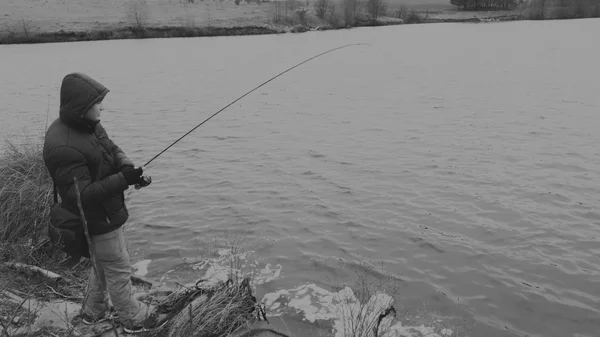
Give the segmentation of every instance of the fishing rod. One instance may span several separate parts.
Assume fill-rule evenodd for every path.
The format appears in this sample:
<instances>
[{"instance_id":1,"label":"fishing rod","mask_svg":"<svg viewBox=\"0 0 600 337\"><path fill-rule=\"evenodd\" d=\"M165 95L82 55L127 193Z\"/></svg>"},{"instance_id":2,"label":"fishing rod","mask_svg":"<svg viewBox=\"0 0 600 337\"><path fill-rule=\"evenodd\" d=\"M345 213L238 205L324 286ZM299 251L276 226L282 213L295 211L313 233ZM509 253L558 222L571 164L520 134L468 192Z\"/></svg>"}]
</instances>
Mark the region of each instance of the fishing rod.
<instances>
[{"instance_id":1,"label":"fishing rod","mask_svg":"<svg viewBox=\"0 0 600 337\"><path fill-rule=\"evenodd\" d=\"M235 103L256 90L286 73L301 65L319 57L326 54L334 51L352 46L357 46L362 45L371 46L370 44L362 43L354 43L345 45L331 49L314 56L283 71L267 80L225 106L203 121L190 130L153 157L141 167L144 169L153 161L177 143L208 121ZM144 176L145 184L141 185L137 183L135 187L137 189L150 184L152 178Z\"/></svg>"}]
</instances>

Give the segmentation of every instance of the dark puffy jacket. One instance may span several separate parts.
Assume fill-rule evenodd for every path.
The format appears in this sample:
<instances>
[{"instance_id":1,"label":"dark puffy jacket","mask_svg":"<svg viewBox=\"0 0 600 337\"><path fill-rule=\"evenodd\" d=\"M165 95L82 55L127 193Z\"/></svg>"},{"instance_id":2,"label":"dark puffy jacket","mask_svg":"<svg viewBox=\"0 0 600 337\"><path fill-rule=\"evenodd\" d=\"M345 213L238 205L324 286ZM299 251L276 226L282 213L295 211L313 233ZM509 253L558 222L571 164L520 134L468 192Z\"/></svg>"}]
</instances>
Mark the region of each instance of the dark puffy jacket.
<instances>
[{"instance_id":1,"label":"dark puffy jacket","mask_svg":"<svg viewBox=\"0 0 600 337\"><path fill-rule=\"evenodd\" d=\"M122 226L129 219L123 193L128 187L125 177L119 172L122 165L133 165L132 161L123 152L108 136L105 130L99 122L91 122L83 119L84 114L95 104L103 100L109 90L101 84L85 74L75 73L66 76L62 82L60 96L60 117L51 124L46 133L43 154L45 164L56 185L62 206L71 213L79 215L73 177L77 178L83 208L91 235L98 235L112 231Z\"/></svg>"}]
</instances>

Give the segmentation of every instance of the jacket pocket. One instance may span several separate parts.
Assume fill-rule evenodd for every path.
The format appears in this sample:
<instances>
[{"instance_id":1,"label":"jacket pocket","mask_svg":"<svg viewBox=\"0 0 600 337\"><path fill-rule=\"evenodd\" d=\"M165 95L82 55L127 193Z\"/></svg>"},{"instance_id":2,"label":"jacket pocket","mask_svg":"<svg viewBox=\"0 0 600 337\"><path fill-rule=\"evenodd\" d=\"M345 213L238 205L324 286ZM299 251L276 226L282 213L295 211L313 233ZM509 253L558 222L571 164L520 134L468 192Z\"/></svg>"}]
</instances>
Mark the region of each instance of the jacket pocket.
<instances>
[{"instance_id":1,"label":"jacket pocket","mask_svg":"<svg viewBox=\"0 0 600 337\"><path fill-rule=\"evenodd\" d=\"M128 216L127 211L125 207L124 201L124 197L121 193L108 199L102 203L102 205L106 213L107 218L107 222L112 223L116 223L121 224L126 221Z\"/></svg>"}]
</instances>

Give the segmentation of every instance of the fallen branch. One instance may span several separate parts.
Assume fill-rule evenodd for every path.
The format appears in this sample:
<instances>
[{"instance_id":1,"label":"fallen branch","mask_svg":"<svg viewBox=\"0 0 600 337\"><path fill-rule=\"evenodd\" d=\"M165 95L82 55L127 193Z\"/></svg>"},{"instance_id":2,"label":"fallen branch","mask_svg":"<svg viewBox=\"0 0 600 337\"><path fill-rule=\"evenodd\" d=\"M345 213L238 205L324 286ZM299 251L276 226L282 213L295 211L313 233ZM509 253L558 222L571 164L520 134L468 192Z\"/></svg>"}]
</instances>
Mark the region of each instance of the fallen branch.
<instances>
[{"instance_id":1,"label":"fallen branch","mask_svg":"<svg viewBox=\"0 0 600 337\"><path fill-rule=\"evenodd\" d=\"M53 293L64 298L72 300L83 300L83 298L81 297L75 296L71 296L65 295L56 291L55 289L50 286L51 285L46 284L46 287L50 289Z\"/></svg>"},{"instance_id":2,"label":"fallen branch","mask_svg":"<svg viewBox=\"0 0 600 337\"><path fill-rule=\"evenodd\" d=\"M11 268L20 270L33 272L38 273L43 276L53 281L63 280L65 281L69 281L69 279L65 277L50 271L43 269L39 267L15 262L5 262L4 265ZM145 278L135 275L131 275L130 278L132 282L146 285L152 288L157 286L157 284Z\"/></svg>"},{"instance_id":3,"label":"fallen branch","mask_svg":"<svg viewBox=\"0 0 600 337\"><path fill-rule=\"evenodd\" d=\"M9 290L5 290L0 293L6 296L13 302L18 304L19 303L23 301L23 298L20 297L15 294L11 293L13 292Z\"/></svg>"},{"instance_id":4,"label":"fallen branch","mask_svg":"<svg viewBox=\"0 0 600 337\"><path fill-rule=\"evenodd\" d=\"M62 276L50 271L34 266L20 263L16 262L5 262L4 264L9 267L11 267L15 269L24 270L25 270L38 273L45 277L46 277L54 281L59 281L57 280L65 279Z\"/></svg>"},{"instance_id":5,"label":"fallen branch","mask_svg":"<svg viewBox=\"0 0 600 337\"><path fill-rule=\"evenodd\" d=\"M16 289L10 288L6 288L5 291L10 291L11 293L15 293L18 297L18 294L25 295L25 296L28 295L27 293Z\"/></svg>"}]
</instances>

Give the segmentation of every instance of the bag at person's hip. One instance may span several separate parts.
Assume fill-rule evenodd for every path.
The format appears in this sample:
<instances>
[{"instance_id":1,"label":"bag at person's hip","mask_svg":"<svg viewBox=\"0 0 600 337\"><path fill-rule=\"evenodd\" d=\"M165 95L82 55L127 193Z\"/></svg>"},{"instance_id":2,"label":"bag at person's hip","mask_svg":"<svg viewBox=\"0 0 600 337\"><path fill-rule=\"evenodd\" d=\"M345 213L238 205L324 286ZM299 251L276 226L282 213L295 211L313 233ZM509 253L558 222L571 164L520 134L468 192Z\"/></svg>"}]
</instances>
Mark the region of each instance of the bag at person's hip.
<instances>
[{"instance_id":1,"label":"bag at person's hip","mask_svg":"<svg viewBox=\"0 0 600 337\"><path fill-rule=\"evenodd\" d=\"M82 256L90 258L89 247L86 239L82 221L80 215L71 212L65 208L59 203L55 203L50 210L50 221L51 225L48 228L48 233L51 241L60 244L63 251L71 256L79 257Z\"/></svg>"}]
</instances>

